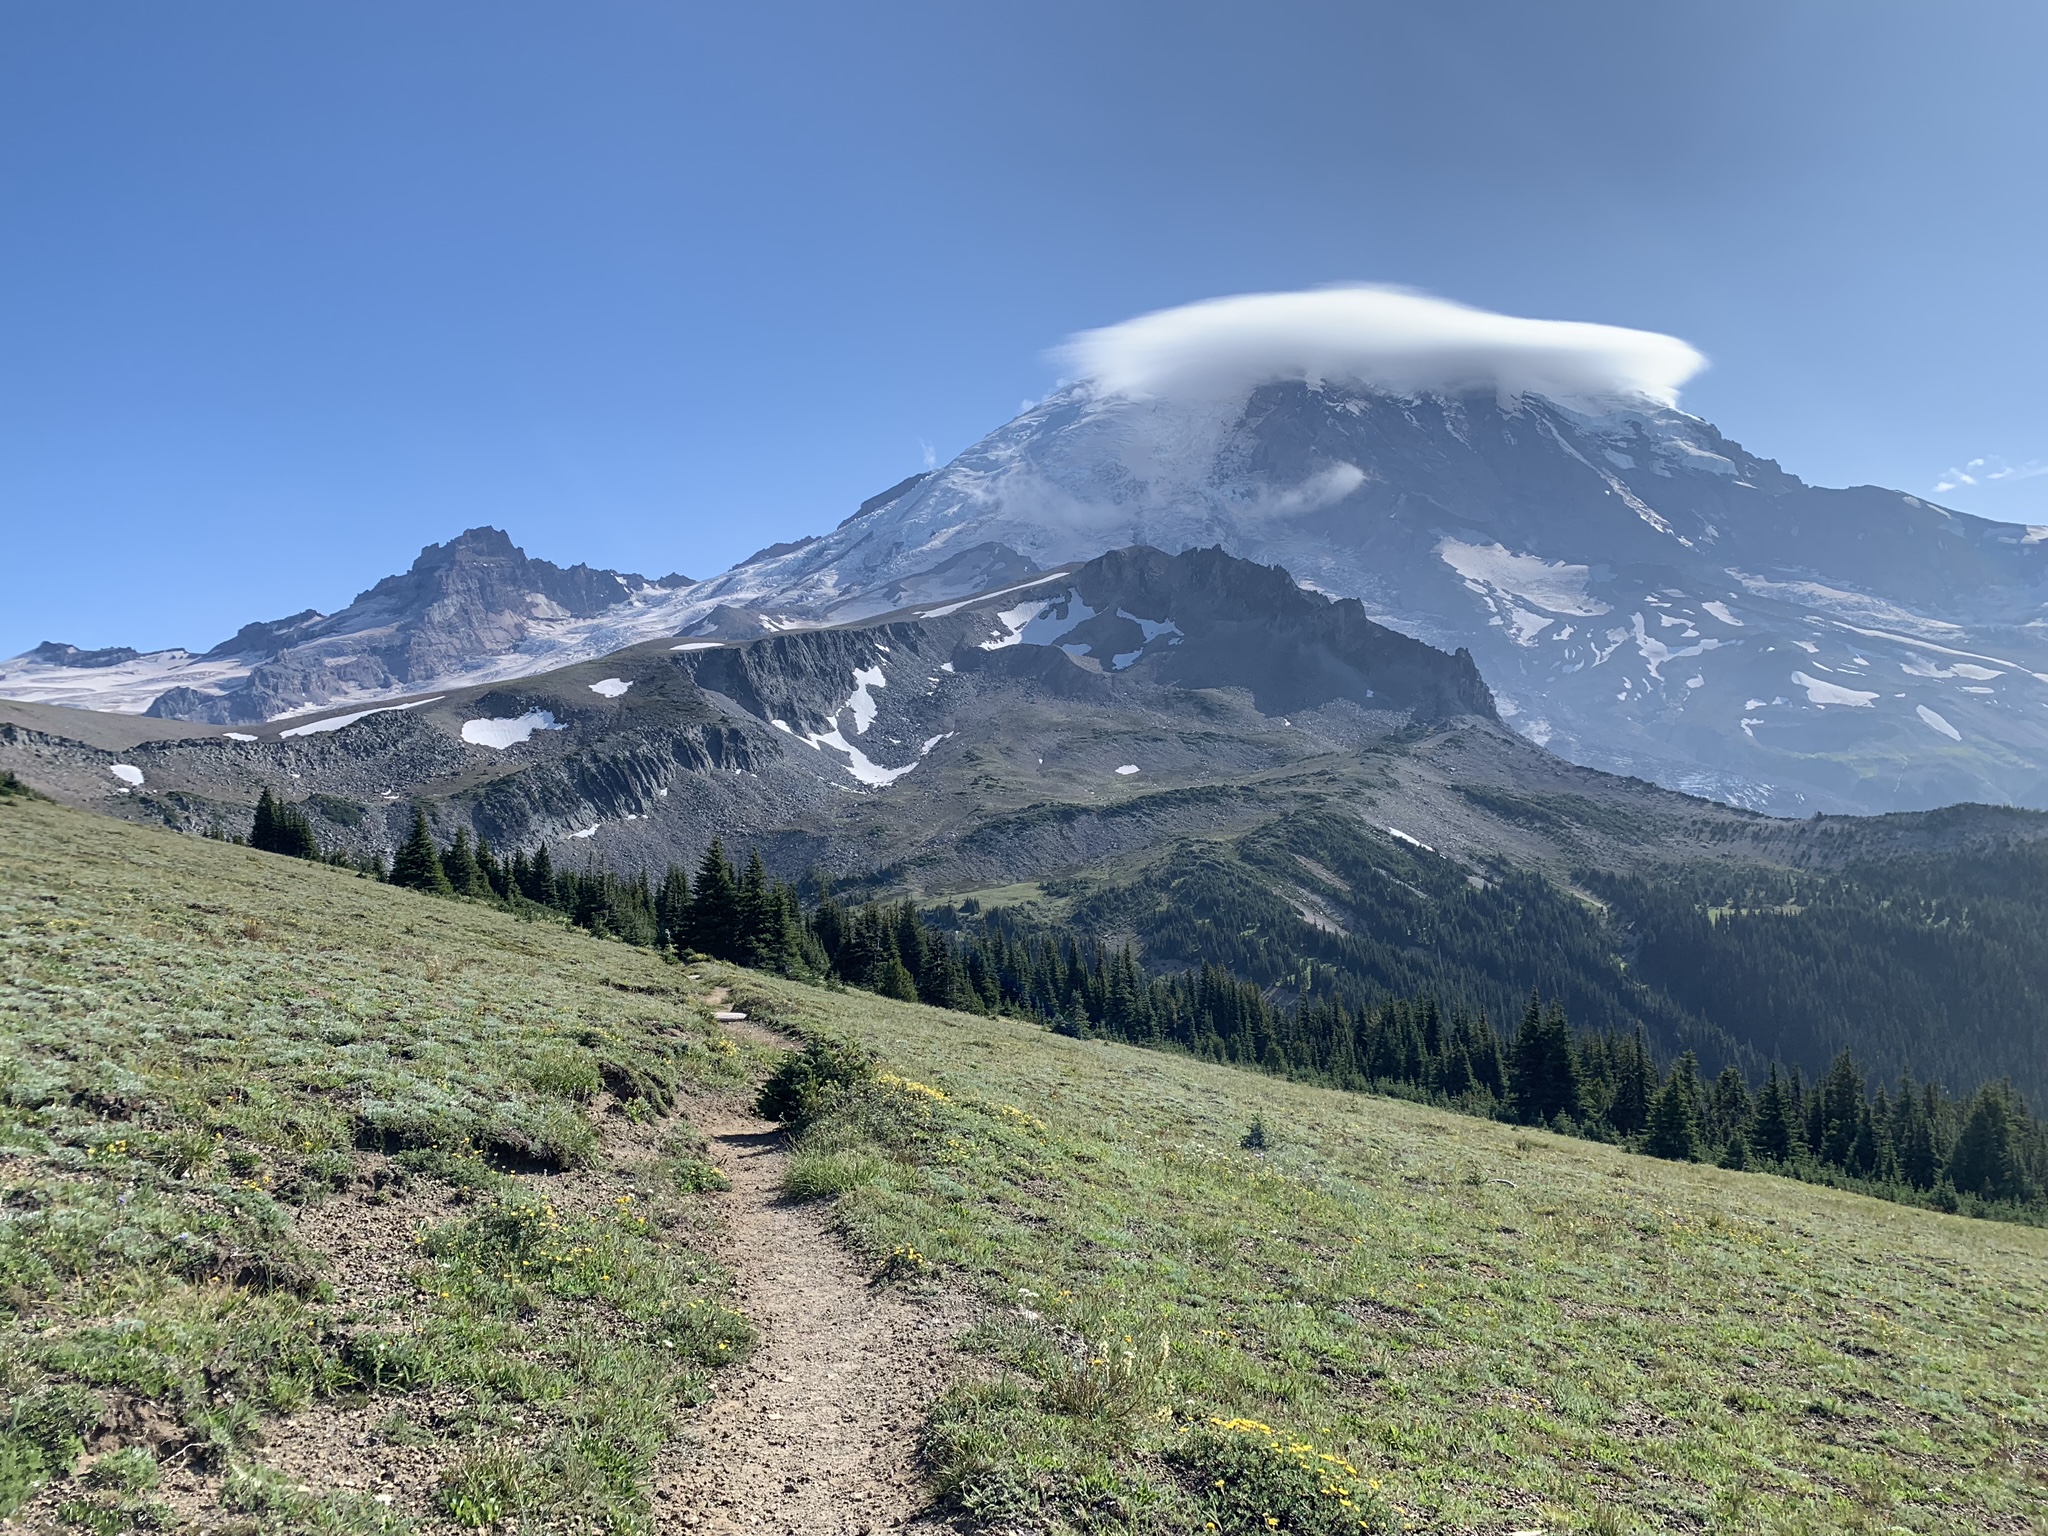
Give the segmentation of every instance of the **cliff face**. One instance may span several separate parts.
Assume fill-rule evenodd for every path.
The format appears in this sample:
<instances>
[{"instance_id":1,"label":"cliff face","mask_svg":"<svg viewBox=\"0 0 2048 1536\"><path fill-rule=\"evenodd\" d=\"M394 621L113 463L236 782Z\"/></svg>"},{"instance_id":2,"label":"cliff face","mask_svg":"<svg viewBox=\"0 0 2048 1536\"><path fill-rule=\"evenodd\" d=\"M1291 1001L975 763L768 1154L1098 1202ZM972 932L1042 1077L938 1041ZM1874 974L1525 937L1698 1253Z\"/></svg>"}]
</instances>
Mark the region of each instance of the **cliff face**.
<instances>
[{"instance_id":1,"label":"cliff face","mask_svg":"<svg viewBox=\"0 0 2048 1536\"><path fill-rule=\"evenodd\" d=\"M245 678L216 693L175 686L157 698L146 712L156 717L246 724L333 701L439 685L478 672L565 621L586 620L616 609L649 586L643 578L579 564L566 569L529 557L498 529L471 529L452 541L427 547L407 572L383 579L333 616L310 614L246 627L207 655L213 658L247 656L253 661Z\"/></svg>"}]
</instances>

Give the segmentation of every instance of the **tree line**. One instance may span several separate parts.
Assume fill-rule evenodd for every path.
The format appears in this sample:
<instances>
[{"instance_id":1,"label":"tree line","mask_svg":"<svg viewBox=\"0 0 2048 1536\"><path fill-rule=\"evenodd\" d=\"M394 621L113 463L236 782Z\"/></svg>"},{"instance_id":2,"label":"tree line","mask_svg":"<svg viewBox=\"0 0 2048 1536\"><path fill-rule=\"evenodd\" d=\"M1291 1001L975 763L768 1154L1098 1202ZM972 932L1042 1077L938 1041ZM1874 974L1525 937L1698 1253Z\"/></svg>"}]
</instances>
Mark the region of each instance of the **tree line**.
<instances>
[{"instance_id":1,"label":"tree line","mask_svg":"<svg viewBox=\"0 0 2048 1536\"><path fill-rule=\"evenodd\" d=\"M1401 1096L1462 1112L1606 1141L1656 1156L1772 1171L1915 1204L2048 1223L2048 1133L2008 1082L1987 1082L1962 1099L1931 1082L1870 1085L1846 1050L1816 1082L1774 1063L1756 1086L1733 1064L1706 1081L1691 1051L1660 1069L1642 1028L1574 1029L1560 1003L1531 996L1514 1028L1498 1028L1486 1009L1442 1002L1433 990L1363 1001L1305 990L1289 1003L1211 960L1166 974L1148 972L1129 944L1115 949L969 902L925 912L911 902L845 904L814 880L802 887L770 877L757 850L737 866L715 838L692 872L672 865L661 879L556 867L547 845L503 856L462 828L441 847L420 808L388 869L373 857L355 867L402 888L552 912L597 935L958 1010L1029 1018L1064 1033L1159 1049L1340 1088ZM247 842L297 857L320 858L306 815L264 793Z\"/></svg>"}]
</instances>

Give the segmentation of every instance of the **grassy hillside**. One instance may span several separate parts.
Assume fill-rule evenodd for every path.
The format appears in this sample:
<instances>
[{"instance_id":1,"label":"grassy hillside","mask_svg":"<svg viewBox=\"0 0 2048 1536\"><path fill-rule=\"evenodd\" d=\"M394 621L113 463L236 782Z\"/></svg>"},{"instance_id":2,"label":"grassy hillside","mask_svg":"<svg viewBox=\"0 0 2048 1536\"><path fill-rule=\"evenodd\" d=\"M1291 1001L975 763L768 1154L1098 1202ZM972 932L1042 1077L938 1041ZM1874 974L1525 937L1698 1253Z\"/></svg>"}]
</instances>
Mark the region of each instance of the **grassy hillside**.
<instances>
[{"instance_id":1,"label":"grassy hillside","mask_svg":"<svg viewBox=\"0 0 2048 1536\"><path fill-rule=\"evenodd\" d=\"M464 904L426 901L343 872L0 798L0 1167L0 1512L83 1530L383 1531L513 1520L530 1530L645 1530L650 1466L687 1408L709 1396L714 1368L747 1352L750 1327L725 1305L725 1278L692 1247L710 1180L672 1106L680 1091L740 1084L750 1064L684 996L682 973L642 952Z\"/></svg>"},{"instance_id":2,"label":"grassy hillside","mask_svg":"<svg viewBox=\"0 0 2048 1536\"><path fill-rule=\"evenodd\" d=\"M993 1021L704 966L704 981L804 1033L856 1043L782 1075L788 1113L806 1122L791 1191L823 1202L884 1283L956 1285L983 1298L974 1364L933 1415L926 1444L938 1492L991 1526L1111 1532L1441 1530L2038 1531L2048 1492L2048 1232L1941 1216L1761 1176L1661 1163L1587 1143ZM763 1070L709 1027L683 968L560 927L370 884L345 873L13 799L0 801L0 1145L8 1174L0 1259L0 1488L28 1514L94 1531L183 1522L247 1531L374 1531L513 1523L522 1530L645 1529L652 1458L750 1335L701 1249L707 1178L673 1100ZM393 1499L297 1492L318 1454L395 1473Z\"/></svg>"},{"instance_id":3,"label":"grassy hillside","mask_svg":"<svg viewBox=\"0 0 2048 1536\"><path fill-rule=\"evenodd\" d=\"M1269 1512L1289 1530L1425 1529L1643 1531L2040 1530L2048 1473L2048 1234L1914 1211L1769 1177L1658 1162L1579 1142L983 1019L753 980L752 1006L862 1043L880 1058L879 1076L844 1087L809 1131L791 1178L799 1192L836 1198L843 1228L884 1266L941 1273L980 1290L994 1310L975 1338L993 1377L955 1390L930 1432L937 1477L954 1499L994 1520L1057 1513L1089 1530L1261 1530ZM1263 1153L1240 1145L1256 1117L1267 1132Z\"/></svg>"}]
</instances>

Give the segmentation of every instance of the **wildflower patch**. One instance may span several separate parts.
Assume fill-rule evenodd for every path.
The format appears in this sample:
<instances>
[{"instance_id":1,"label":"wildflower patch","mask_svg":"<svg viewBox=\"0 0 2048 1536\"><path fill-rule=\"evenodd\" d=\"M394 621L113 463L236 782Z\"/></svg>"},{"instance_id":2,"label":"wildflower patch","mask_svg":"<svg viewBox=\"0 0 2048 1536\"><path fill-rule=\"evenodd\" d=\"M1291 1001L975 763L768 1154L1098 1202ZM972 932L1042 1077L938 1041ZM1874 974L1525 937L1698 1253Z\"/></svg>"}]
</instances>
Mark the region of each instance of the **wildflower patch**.
<instances>
[{"instance_id":1,"label":"wildflower patch","mask_svg":"<svg viewBox=\"0 0 2048 1536\"><path fill-rule=\"evenodd\" d=\"M1169 1451L1169 1461L1187 1477L1206 1521L1202 1528L1226 1536L1353 1536L1399 1529L1375 1479L1366 1476L1344 1458L1306 1439L1285 1435L1263 1422L1242 1418L1214 1418L1189 1431Z\"/></svg>"}]
</instances>

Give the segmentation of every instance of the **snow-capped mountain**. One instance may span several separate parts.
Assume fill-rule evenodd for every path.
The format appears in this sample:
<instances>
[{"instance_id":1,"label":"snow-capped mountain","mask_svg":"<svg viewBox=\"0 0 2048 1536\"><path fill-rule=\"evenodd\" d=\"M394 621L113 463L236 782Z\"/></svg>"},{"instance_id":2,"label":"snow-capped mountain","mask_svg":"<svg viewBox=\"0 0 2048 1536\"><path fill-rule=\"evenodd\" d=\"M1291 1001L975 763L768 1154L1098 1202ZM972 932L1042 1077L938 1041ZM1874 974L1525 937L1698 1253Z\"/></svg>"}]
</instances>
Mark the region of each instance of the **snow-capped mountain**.
<instances>
[{"instance_id":1,"label":"snow-capped mountain","mask_svg":"<svg viewBox=\"0 0 2048 1536\"><path fill-rule=\"evenodd\" d=\"M566 569L528 557L497 529L476 527L445 544L426 547L407 573L385 578L332 616L306 611L281 620L253 623L202 655L179 649L147 653L121 647L89 652L51 641L0 665L0 698L224 724L258 722L353 702L521 676L609 652L643 637L634 624L650 609L664 610L688 579L675 575L657 581L580 564Z\"/></svg>"},{"instance_id":2,"label":"snow-capped mountain","mask_svg":"<svg viewBox=\"0 0 2048 1536\"><path fill-rule=\"evenodd\" d=\"M1644 399L1595 409L1491 389L1403 394L1356 384L1298 381L1263 385L1230 402L1132 398L1083 383L1060 390L943 467L816 541L740 567L689 591L689 605L840 621L977 590L1128 543L1174 550L1211 545L1285 568L1310 587L1363 600L1375 619L1444 648L1469 647L1512 725L1577 762L1780 813L1925 807L1964 799L2048 806L2048 530L1986 522L1893 490L1812 488L1686 413Z\"/></svg>"},{"instance_id":3,"label":"snow-capped mountain","mask_svg":"<svg viewBox=\"0 0 2048 1536\"><path fill-rule=\"evenodd\" d=\"M1350 289L1208 301L1086 334L1068 349L1082 381L1063 387L941 468L883 491L828 534L772 546L712 580L691 584L530 562L496 530L471 530L337 612L255 625L203 656L46 646L0 666L0 696L227 724L530 675L658 637L733 639L942 606L1127 546L1210 547L1285 568L1306 586L1361 601L1376 620L1445 649L1468 647L1513 728L1577 762L1774 813L1906 810L1971 799L2048 808L2048 529L1990 523L1893 490L1813 488L1676 407L1677 389L1704 359L1678 339L1605 326L1513 319L1390 290Z\"/></svg>"}]
</instances>

